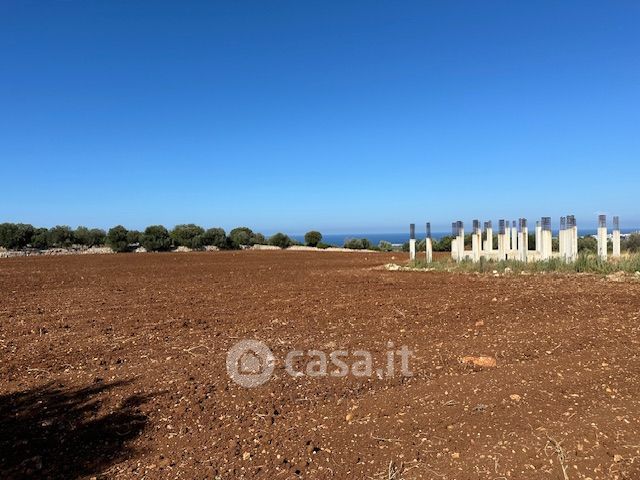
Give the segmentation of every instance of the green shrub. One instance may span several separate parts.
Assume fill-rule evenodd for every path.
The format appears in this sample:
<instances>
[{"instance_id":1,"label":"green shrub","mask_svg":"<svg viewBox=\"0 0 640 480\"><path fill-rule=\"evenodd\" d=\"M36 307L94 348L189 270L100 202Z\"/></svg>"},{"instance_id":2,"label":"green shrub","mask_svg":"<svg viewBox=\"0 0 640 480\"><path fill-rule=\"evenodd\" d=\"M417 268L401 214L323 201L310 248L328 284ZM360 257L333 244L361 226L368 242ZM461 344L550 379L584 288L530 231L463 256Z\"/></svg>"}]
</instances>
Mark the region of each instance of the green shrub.
<instances>
[{"instance_id":1,"label":"green shrub","mask_svg":"<svg viewBox=\"0 0 640 480\"><path fill-rule=\"evenodd\" d=\"M582 237L578 238L578 252L584 252L597 253L597 239L591 236Z\"/></svg>"},{"instance_id":2,"label":"green shrub","mask_svg":"<svg viewBox=\"0 0 640 480\"><path fill-rule=\"evenodd\" d=\"M141 244L148 252L157 251L167 251L171 249L172 245L172 241L168 230L163 225L153 225L146 228L142 236Z\"/></svg>"},{"instance_id":3,"label":"green shrub","mask_svg":"<svg viewBox=\"0 0 640 480\"><path fill-rule=\"evenodd\" d=\"M344 243L344 248L353 249L370 249L371 245L370 241L365 238L360 239L346 239Z\"/></svg>"},{"instance_id":4,"label":"green shrub","mask_svg":"<svg viewBox=\"0 0 640 480\"><path fill-rule=\"evenodd\" d=\"M624 246L625 250L633 253L640 252L640 233L633 233L626 238L624 242Z\"/></svg>"},{"instance_id":5,"label":"green shrub","mask_svg":"<svg viewBox=\"0 0 640 480\"><path fill-rule=\"evenodd\" d=\"M250 229L246 227L237 227L232 230L229 234L228 241L230 248L239 248L243 246L251 246L255 244L265 244L266 240L264 236L259 233L255 233Z\"/></svg>"},{"instance_id":6,"label":"green shrub","mask_svg":"<svg viewBox=\"0 0 640 480\"><path fill-rule=\"evenodd\" d=\"M82 226L78 226L73 233L74 239L76 244L81 245L87 245L90 243L89 234L89 228Z\"/></svg>"},{"instance_id":7,"label":"green shrub","mask_svg":"<svg viewBox=\"0 0 640 480\"><path fill-rule=\"evenodd\" d=\"M79 226L73 233L75 243L89 247L96 246L104 245L106 238L106 234L104 230L93 228L95 229L89 229L83 226Z\"/></svg>"},{"instance_id":8,"label":"green shrub","mask_svg":"<svg viewBox=\"0 0 640 480\"><path fill-rule=\"evenodd\" d=\"M137 230L130 230L127 232L126 239L130 248L133 246L138 246L140 245L142 241L143 233Z\"/></svg>"},{"instance_id":9,"label":"green shrub","mask_svg":"<svg viewBox=\"0 0 640 480\"><path fill-rule=\"evenodd\" d=\"M49 243L48 234L49 230L46 228L37 228L35 230L30 243L33 248L41 249L45 249L49 247Z\"/></svg>"},{"instance_id":10,"label":"green shrub","mask_svg":"<svg viewBox=\"0 0 640 480\"><path fill-rule=\"evenodd\" d=\"M224 229L220 228L211 228L206 230L202 236L202 246L214 246L220 248L227 248L227 238Z\"/></svg>"},{"instance_id":11,"label":"green shrub","mask_svg":"<svg viewBox=\"0 0 640 480\"><path fill-rule=\"evenodd\" d=\"M74 235L73 231L70 227L66 226L55 226L50 229L48 235L48 242L49 246L62 248L71 246L74 242Z\"/></svg>"},{"instance_id":12,"label":"green shrub","mask_svg":"<svg viewBox=\"0 0 640 480\"><path fill-rule=\"evenodd\" d=\"M250 244L253 245L257 245L255 244L262 245L266 245L267 241L264 235L260 233L256 232L254 232L250 239ZM293 244L293 239L292 242Z\"/></svg>"},{"instance_id":13,"label":"green shrub","mask_svg":"<svg viewBox=\"0 0 640 480\"><path fill-rule=\"evenodd\" d=\"M232 248L238 248L244 245L249 245L250 240L253 233L250 228L244 227L238 227L231 230L229 234L229 240Z\"/></svg>"},{"instance_id":14,"label":"green shrub","mask_svg":"<svg viewBox=\"0 0 640 480\"><path fill-rule=\"evenodd\" d=\"M445 236L438 240L433 241L433 251L440 252L451 252L451 244L455 237L451 236Z\"/></svg>"},{"instance_id":15,"label":"green shrub","mask_svg":"<svg viewBox=\"0 0 640 480\"><path fill-rule=\"evenodd\" d=\"M393 247L391 243L387 241L383 240L381 240L378 245L378 249L381 251L385 252L389 252L393 250Z\"/></svg>"},{"instance_id":16,"label":"green shrub","mask_svg":"<svg viewBox=\"0 0 640 480\"><path fill-rule=\"evenodd\" d=\"M129 247L130 243L128 237L129 232L126 228L121 225L119 225L112 228L108 231L106 240L108 245L116 252L124 252L129 251Z\"/></svg>"},{"instance_id":17,"label":"green shrub","mask_svg":"<svg viewBox=\"0 0 640 480\"><path fill-rule=\"evenodd\" d=\"M91 246L104 246L106 242L106 232L102 229L92 228L89 232L90 236Z\"/></svg>"},{"instance_id":18,"label":"green shrub","mask_svg":"<svg viewBox=\"0 0 640 480\"><path fill-rule=\"evenodd\" d=\"M269 238L269 244L275 246L282 248L288 248L291 244L291 239L286 235L282 233L278 232Z\"/></svg>"},{"instance_id":19,"label":"green shrub","mask_svg":"<svg viewBox=\"0 0 640 480\"><path fill-rule=\"evenodd\" d=\"M353 239L347 238L344 243L343 246L344 248L355 249L361 249L363 248L362 243L360 239Z\"/></svg>"},{"instance_id":20,"label":"green shrub","mask_svg":"<svg viewBox=\"0 0 640 480\"><path fill-rule=\"evenodd\" d=\"M323 238L321 233L317 231L308 231L304 236L304 240L306 245L313 247L315 247L321 242L322 238Z\"/></svg>"},{"instance_id":21,"label":"green shrub","mask_svg":"<svg viewBox=\"0 0 640 480\"><path fill-rule=\"evenodd\" d=\"M35 230L32 225L26 224L2 223L4 224L0 224L0 246L9 249L16 249L23 248L30 244Z\"/></svg>"},{"instance_id":22,"label":"green shrub","mask_svg":"<svg viewBox=\"0 0 640 480\"><path fill-rule=\"evenodd\" d=\"M332 247L332 246L333 245L322 242L319 242L316 247L320 249L326 249Z\"/></svg>"},{"instance_id":23,"label":"green shrub","mask_svg":"<svg viewBox=\"0 0 640 480\"><path fill-rule=\"evenodd\" d=\"M204 245L203 238L205 232L203 228L194 224L184 224L175 226L170 235L173 241L176 246L182 246L194 249L200 248Z\"/></svg>"}]
</instances>

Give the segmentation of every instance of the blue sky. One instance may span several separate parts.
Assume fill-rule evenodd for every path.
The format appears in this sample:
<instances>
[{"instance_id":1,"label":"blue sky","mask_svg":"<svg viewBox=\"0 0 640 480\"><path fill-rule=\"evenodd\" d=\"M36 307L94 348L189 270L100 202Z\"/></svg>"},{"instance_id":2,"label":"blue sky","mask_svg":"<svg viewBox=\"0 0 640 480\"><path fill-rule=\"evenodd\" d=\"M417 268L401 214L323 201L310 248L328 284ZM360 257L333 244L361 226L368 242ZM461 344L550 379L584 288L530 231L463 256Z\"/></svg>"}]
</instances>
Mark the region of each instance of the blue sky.
<instances>
[{"instance_id":1,"label":"blue sky","mask_svg":"<svg viewBox=\"0 0 640 480\"><path fill-rule=\"evenodd\" d=\"M432 221L435 229L449 227L452 220L555 217L574 212L582 226L594 226L598 212L621 215L622 226L640 226L637 193L640 175L640 2L572 1L501 2L353 1L166 2L1 0L0 5L0 164L3 180L0 192L0 221L23 221L43 226L62 224L107 227L121 223L131 228L191 222L228 229L242 224L269 233L280 230L295 234L315 227L326 233L404 231L410 222Z\"/></svg>"}]
</instances>

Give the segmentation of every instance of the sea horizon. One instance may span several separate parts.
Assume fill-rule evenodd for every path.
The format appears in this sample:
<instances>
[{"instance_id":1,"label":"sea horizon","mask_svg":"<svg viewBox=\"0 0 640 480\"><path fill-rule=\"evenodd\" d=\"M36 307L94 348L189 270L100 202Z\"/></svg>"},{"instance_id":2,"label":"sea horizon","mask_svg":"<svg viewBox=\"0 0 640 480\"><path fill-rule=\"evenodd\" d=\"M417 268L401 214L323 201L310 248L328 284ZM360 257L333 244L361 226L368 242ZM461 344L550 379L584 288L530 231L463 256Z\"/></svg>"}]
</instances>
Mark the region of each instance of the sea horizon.
<instances>
[{"instance_id":1,"label":"sea horizon","mask_svg":"<svg viewBox=\"0 0 640 480\"><path fill-rule=\"evenodd\" d=\"M365 238L369 240L372 245L377 245L381 241L387 241L394 245L400 245L409 241L409 231L405 232L385 233L343 233L323 234L322 238L322 242L333 245L342 246L347 239L358 239ZM586 228L577 230L580 236L595 235L597 232L597 228ZM432 239L439 240L446 236L451 236L451 231L432 232ZM640 228L621 228L621 235L639 232ZM289 236L299 242L304 243L304 234L294 234ZM416 231L416 238L418 241L425 238L425 233ZM529 227L529 234L535 233L535 228ZM553 237L558 235L558 230L552 230ZM470 229L466 229L465 233L470 233ZM607 233L611 234L611 228L609 228ZM494 227L494 235L498 232Z\"/></svg>"}]
</instances>

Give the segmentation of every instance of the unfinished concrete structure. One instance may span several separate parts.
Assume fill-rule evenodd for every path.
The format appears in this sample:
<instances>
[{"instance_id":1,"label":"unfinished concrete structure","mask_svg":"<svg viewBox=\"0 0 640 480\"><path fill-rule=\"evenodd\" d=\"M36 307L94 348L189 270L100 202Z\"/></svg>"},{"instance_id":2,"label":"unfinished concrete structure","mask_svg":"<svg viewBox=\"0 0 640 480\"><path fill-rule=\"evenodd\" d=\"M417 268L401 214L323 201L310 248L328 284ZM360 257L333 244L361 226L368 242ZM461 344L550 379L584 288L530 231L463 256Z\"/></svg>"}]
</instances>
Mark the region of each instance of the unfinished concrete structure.
<instances>
[{"instance_id":1,"label":"unfinished concrete structure","mask_svg":"<svg viewBox=\"0 0 640 480\"><path fill-rule=\"evenodd\" d=\"M566 217L562 216L560 219L560 226L558 239L559 241L559 255L562 260L566 261L567 258L566 253L566 241L565 237L566 233Z\"/></svg>"},{"instance_id":2,"label":"unfinished concrete structure","mask_svg":"<svg viewBox=\"0 0 640 480\"><path fill-rule=\"evenodd\" d=\"M568 215L567 218L566 241L568 246L567 257L567 261L572 262L576 261L578 257L578 232L576 220L574 215Z\"/></svg>"},{"instance_id":3,"label":"unfinished concrete structure","mask_svg":"<svg viewBox=\"0 0 640 480\"><path fill-rule=\"evenodd\" d=\"M597 249L598 257L602 260L607 261L608 240L607 235L607 230L606 215L599 215L598 223L597 236Z\"/></svg>"},{"instance_id":4,"label":"unfinished concrete structure","mask_svg":"<svg viewBox=\"0 0 640 480\"><path fill-rule=\"evenodd\" d=\"M612 241L613 245L612 256L615 258L619 258L621 255L621 245L620 241L621 237L620 232L619 217L614 215L613 220L613 224Z\"/></svg>"},{"instance_id":5,"label":"unfinished concrete structure","mask_svg":"<svg viewBox=\"0 0 640 480\"><path fill-rule=\"evenodd\" d=\"M506 260L506 248L507 238L505 220L499 220L498 239L498 260Z\"/></svg>"},{"instance_id":6,"label":"unfinished concrete structure","mask_svg":"<svg viewBox=\"0 0 640 480\"><path fill-rule=\"evenodd\" d=\"M471 238L471 250L465 251L464 225L462 221L452 222L452 241L451 248L452 258L457 261L470 260L477 262L482 259L493 260L515 260L526 262L559 258L567 262L575 262L578 257L578 229L575 216L570 215L560 218L560 227L558 237L559 249L554 253L551 217L541 217L541 220L536 222L536 244L533 250L529 250L529 233L526 218L519 218L517 228L515 222L500 219L497 237L497 250L493 248L493 236L492 221L484 222L484 239L479 219L473 220L473 228ZM607 260L607 244L608 240L606 222L606 216L602 215L599 217L598 240L598 255L602 260ZM614 217L613 240L613 257L620 257L620 243L621 237L618 217Z\"/></svg>"},{"instance_id":7,"label":"unfinished concrete structure","mask_svg":"<svg viewBox=\"0 0 640 480\"><path fill-rule=\"evenodd\" d=\"M427 222L426 225L425 249L426 259L426 263L431 263L433 256L433 248L432 239L431 226L430 222Z\"/></svg>"},{"instance_id":8,"label":"unfinished concrete structure","mask_svg":"<svg viewBox=\"0 0 640 480\"><path fill-rule=\"evenodd\" d=\"M541 260L547 260L551 258L553 253L552 248L552 238L551 221L551 217L542 217L540 224L540 231L539 236L540 246L539 255Z\"/></svg>"},{"instance_id":9,"label":"unfinished concrete structure","mask_svg":"<svg viewBox=\"0 0 640 480\"><path fill-rule=\"evenodd\" d=\"M416 257L416 250L415 229L415 224L411 223L413 224L410 224L410 237L409 244L410 260L414 261Z\"/></svg>"},{"instance_id":10,"label":"unfinished concrete structure","mask_svg":"<svg viewBox=\"0 0 640 480\"><path fill-rule=\"evenodd\" d=\"M480 255L482 239L482 233L480 227L480 221L476 219L477 220L473 220L472 243L472 258L473 262L478 262L480 259Z\"/></svg>"},{"instance_id":11,"label":"unfinished concrete structure","mask_svg":"<svg viewBox=\"0 0 640 480\"><path fill-rule=\"evenodd\" d=\"M489 253L493 252L493 234L492 221L488 221L484 223L485 236L486 234L485 242L483 250Z\"/></svg>"},{"instance_id":12,"label":"unfinished concrete structure","mask_svg":"<svg viewBox=\"0 0 640 480\"><path fill-rule=\"evenodd\" d=\"M568 262L573 260L573 252L572 254L573 246L572 238L573 236L573 232L571 224L572 222L570 216L567 216L565 220L564 241L564 250L565 254L563 259Z\"/></svg>"},{"instance_id":13,"label":"unfinished concrete structure","mask_svg":"<svg viewBox=\"0 0 640 480\"><path fill-rule=\"evenodd\" d=\"M452 238L451 245L451 251L452 259L457 261L459 260L458 256L457 247L458 243L457 241L458 231L457 222L452 222L452 227L451 234Z\"/></svg>"},{"instance_id":14,"label":"unfinished concrete structure","mask_svg":"<svg viewBox=\"0 0 640 480\"><path fill-rule=\"evenodd\" d=\"M518 241L518 259L523 262L527 262L528 252L528 235L527 220L524 218L520 218L519 223L518 234L519 232Z\"/></svg>"},{"instance_id":15,"label":"unfinished concrete structure","mask_svg":"<svg viewBox=\"0 0 640 480\"><path fill-rule=\"evenodd\" d=\"M458 261L462 261L465 257L464 248L464 225L462 221L458 221L456 224L457 228L457 234L456 238L457 248L457 255Z\"/></svg>"}]
</instances>

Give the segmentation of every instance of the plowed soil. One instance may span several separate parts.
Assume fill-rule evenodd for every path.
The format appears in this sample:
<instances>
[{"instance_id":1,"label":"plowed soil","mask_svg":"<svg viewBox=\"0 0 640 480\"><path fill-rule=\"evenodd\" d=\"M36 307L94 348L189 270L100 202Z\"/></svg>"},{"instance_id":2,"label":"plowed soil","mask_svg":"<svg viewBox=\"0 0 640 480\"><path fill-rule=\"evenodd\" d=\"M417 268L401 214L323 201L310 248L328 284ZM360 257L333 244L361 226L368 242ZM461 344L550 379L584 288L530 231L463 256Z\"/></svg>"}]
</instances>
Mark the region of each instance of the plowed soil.
<instances>
[{"instance_id":1,"label":"plowed soil","mask_svg":"<svg viewBox=\"0 0 640 480\"><path fill-rule=\"evenodd\" d=\"M426 272L390 272L381 268L394 254L246 251L230 252L14 258L0 260L0 478L175 478L366 479L571 479L640 478L640 444L639 353L640 281L615 282L598 276L522 275L500 276ZM290 350L368 350L376 362L384 360L388 342L411 349L410 377L290 377L281 361ZM272 379L256 389L240 387L227 376L226 351L241 339L258 339L270 347L277 360ZM481 355L496 359L496 367L474 367L460 362L461 357ZM405 261L404 254L395 254L395 262Z\"/></svg>"}]
</instances>

